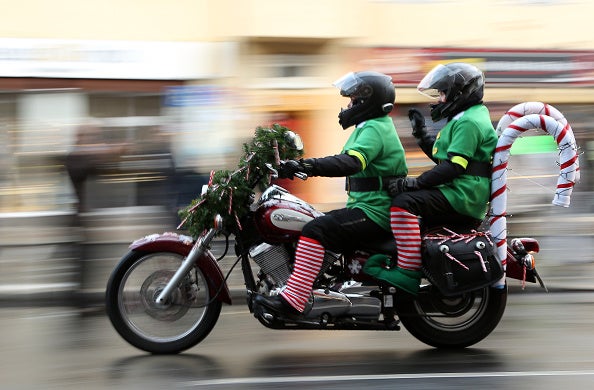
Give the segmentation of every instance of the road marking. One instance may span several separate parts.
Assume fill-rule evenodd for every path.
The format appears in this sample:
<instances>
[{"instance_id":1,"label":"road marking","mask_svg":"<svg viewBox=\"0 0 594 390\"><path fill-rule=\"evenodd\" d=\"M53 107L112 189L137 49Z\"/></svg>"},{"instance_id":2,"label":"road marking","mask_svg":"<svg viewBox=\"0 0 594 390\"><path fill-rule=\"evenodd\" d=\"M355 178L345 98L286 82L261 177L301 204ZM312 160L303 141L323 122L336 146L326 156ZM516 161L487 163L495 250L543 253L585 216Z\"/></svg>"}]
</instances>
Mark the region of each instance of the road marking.
<instances>
[{"instance_id":1,"label":"road marking","mask_svg":"<svg viewBox=\"0 0 594 390\"><path fill-rule=\"evenodd\" d=\"M382 380L407 379L436 379L459 378L479 378L502 377L521 377L554 376L594 376L594 371L590 370L583 371L529 371L507 372L489 372L477 373L473 372L420 374L396 374L374 375L324 376L275 377L260 377L226 378L194 381L182 383L182 386L191 387L204 386L252 384L275 384L319 382L369 381Z\"/></svg>"},{"instance_id":2,"label":"road marking","mask_svg":"<svg viewBox=\"0 0 594 390\"><path fill-rule=\"evenodd\" d=\"M43 283L35 284L22 284L8 284L0 285L0 293L27 293L42 292L65 291L70 291L78 285L75 283L51 283L41 284Z\"/></svg>"},{"instance_id":3,"label":"road marking","mask_svg":"<svg viewBox=\"0 0 594 390\"><path fill-rule=\"evenodd\" d=\"M239 309L235 311L223 311L221 312L221 316L228 315L241 315L250 314L249 310L245 309Z\"/></svg>"}]
</instances>

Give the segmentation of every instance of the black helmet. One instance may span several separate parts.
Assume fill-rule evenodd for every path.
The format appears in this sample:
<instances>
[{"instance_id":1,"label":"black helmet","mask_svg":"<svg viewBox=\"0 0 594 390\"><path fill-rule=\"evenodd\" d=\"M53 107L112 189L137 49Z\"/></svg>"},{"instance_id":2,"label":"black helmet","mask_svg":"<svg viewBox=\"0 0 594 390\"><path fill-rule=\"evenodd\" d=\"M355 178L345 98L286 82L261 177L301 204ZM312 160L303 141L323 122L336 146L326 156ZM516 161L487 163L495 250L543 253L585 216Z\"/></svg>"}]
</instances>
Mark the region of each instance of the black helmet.
<instances>
[{"instance_id":1,"label":"black helmet","mask_svg":"<svg viewBox=\"0 0 594 390\"><path fill-rule=\"evenodd\" d=\"M340 95L351 98L351 103L347 109L342 109L338 116L340 125L345 129L369 119L385 116L393 109L395 98L395 88L390 76L380 73L372 71L364 71L360 72L351 72L345 75L332 84L340 90Z\"/></svg>"},{"instance_id":2,"label":"black helmet","mask_svg":"<svg viewBox=\"0 0 594 390\"><path fill-rule=\"evenodd\" d=\"M484 77L482 72L474 66L466 63L450 63L445 65L438 65L429 72L421 81L417 87L417 90L424 95L435 99L439 98L439 92L442 91L446 94L446 102L431 105L431 116L433 121L436 122L444 118L450 118L471 106L482 102L484 85Z\"/></svg>"}]
</instances>

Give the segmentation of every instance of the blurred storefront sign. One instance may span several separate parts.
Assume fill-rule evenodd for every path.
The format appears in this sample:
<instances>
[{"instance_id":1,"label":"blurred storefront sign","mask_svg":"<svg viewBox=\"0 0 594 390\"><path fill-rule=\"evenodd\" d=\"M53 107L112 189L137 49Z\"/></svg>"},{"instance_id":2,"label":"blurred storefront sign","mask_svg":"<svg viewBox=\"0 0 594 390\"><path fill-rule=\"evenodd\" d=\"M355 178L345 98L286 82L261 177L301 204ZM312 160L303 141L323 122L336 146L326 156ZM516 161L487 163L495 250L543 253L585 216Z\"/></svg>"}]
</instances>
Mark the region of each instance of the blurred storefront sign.
<instances>
[{"instance_id":1,"label":"blurred storefront sign","mask_svg":"<svg viewBox=\"0 0 594 390\"><path fill-rule=\"evenodd\" d=\"M403 48L375 47L355 50L356 62L363 68L369 68L392 75L396 85L415 86L429 69L439 63L460 61L473 63L485 72L486 79L490 86L529 85L551 85L594 86L594 51L531 50L468 49L464 48Z\"/></svg>"},{"instance_id":2,"label":"blurred storefront sign","mask_svg":"<svg viewBox=\"0 0 594 390\"><path fill-rule=\"evenodd\" d=\"M227 42L168 42L146 41L112 41L0 38L0 77L76 78L147 80L186 80L223 77L231 70L235 43Z\"/></svg>"},{"instance_id":3,"label":"blurred storefront sign","mask_svg":"<svg viewBox=\"0 0 594 390\"><path fill-rule=\"evenodd\" d=\"M162 101L164 120L164 130L173 135L173 148L176 167L180 169L188 169L198 172L208 172L212 169L219 169L226 166L226 160L233 151L234 124L233 101L233 96L229 90L216 85L185 85L183 86L171 86L164 89Z\"/></svg>"}]
</instances>

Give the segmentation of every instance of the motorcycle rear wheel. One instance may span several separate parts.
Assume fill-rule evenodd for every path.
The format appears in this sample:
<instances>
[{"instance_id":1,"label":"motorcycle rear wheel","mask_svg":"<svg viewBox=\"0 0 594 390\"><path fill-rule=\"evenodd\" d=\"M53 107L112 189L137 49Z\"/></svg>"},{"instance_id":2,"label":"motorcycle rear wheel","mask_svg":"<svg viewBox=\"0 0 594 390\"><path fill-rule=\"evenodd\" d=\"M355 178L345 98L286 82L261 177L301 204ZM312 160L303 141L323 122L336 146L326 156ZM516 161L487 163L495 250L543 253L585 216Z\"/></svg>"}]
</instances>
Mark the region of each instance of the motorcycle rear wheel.
<instances>
[{"instance_id":1,"label":"motorcycle rear wheel","mask_svg":"<svg viewBox=\"0 0 594 390\"><path fill-rule=\"evenodd\" d=\"M422 288L416 298L403 296L397 297L395 304L398 315L404 327L418 340L433 347L448 349L464 348L475 344L487 337L497 326L505 310L507 299L507 288L500 290L487 287L457 296L451 297L444 297L434 286L428 285Z\"/></svg>"},{"instance_id":2,"label":"motorcycle rear wheel","mask_svg":"<svg viewBox=\"0 0 594 390\"><path fill-rule=\"evenodd\" d=\"M181 283L172 293L168 302L160 305L156 303L156 298L179 267L184 257L176 253L162 252L153 253L130 251L120 262L113 271L109 279L106 290L106 310L111 323L122 338L135 347L154 354L176 354L194 346L204 339L214 327L219 317L222 305L220 300L212 299L205 275L198 267L194 267Z\"/></svg>"}]
</instances>

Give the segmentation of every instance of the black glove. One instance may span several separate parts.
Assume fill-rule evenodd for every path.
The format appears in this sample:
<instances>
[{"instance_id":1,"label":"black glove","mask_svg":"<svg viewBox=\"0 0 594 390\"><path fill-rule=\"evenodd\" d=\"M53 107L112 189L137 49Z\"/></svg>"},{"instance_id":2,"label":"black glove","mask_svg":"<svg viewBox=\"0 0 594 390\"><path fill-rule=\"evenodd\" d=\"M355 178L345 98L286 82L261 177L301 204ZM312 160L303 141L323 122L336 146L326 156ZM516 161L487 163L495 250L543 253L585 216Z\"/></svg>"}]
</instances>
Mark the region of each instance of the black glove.
<instances>
[{"instance_id":1,"label":"black glove","mask_svg":"<svg viewBox=\"0 0 594 390\"><path fill-rule=\"evenodd\" d=\"M414 191L420 189L418 184L416 178L405 177L403 178L390 179L388 186L388 192L391 197L394 197L399 194L405 192L410 191Z\"/></svg>"},{"instance_id":2,"label":"black glove","mask_svg":"<svg viewBox=\"0 0 594 390\"><path fill-rule=\"evenodd\" d=\"M312 176L314 168L315 159L300 159L299 161L293 160L282 161L278 170L278 174L279 178L287 178L293 180L295 174L300 172L305 173L309 176Z\"/></svg>"},{"instance_id":3,"label":"black glove","mask_svg":"<svg viewBox=\"0 0 594 390\"><path fill-rule=\"evenodd\" d=\"M278 170L278 177L283 179L285 178L293 180L295 174L299 172L303 172L305 168L302 165L299 161L291 160L281 161L280 166Z\"/></svg>"},{"instance_id":4,"label":"black glove","mask_svg":"<svg viewBox=\"0 0 594 390\"><path fill-rule=\"evenodd\" d=\"M412 129L412 134L415 138L420 139L424 138L427 134L427 130L424 117L421 112L417 109L413 108L414 109L409 109L408 114Z\"/></svg>"}]
</instances>

